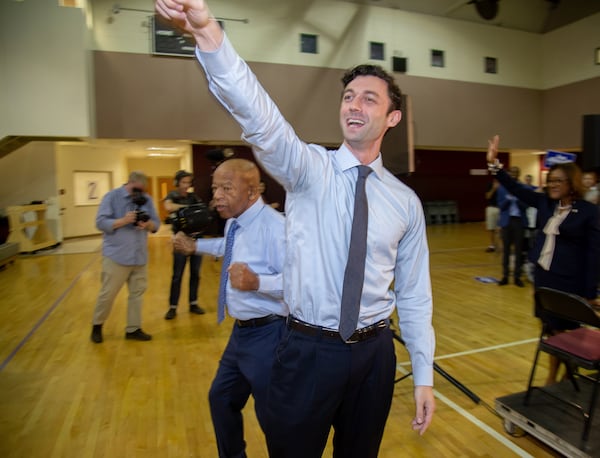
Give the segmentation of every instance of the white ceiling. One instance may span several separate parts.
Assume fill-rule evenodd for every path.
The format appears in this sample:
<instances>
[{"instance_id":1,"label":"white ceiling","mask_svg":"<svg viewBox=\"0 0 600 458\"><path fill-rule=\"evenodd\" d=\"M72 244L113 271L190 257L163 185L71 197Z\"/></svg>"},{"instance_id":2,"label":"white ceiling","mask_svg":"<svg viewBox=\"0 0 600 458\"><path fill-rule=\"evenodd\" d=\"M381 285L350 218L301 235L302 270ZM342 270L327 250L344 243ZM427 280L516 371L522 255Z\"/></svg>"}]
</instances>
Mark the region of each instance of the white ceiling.
<instances>
[{"instance_id":1,"label":"white ceiling","mask_svg":"<svg viewBox=\"0 0 600 458\"><path fill-rule=\"evenodd\" d=\"M490 0L343 0L349 2L408 11L424 14L474 22L536 33L544 33L576 21L600 11L600 0L498 0L496 17L488 21L480 16L476 3L481 8L494 1Z\"/></svg>"}]
</instances>

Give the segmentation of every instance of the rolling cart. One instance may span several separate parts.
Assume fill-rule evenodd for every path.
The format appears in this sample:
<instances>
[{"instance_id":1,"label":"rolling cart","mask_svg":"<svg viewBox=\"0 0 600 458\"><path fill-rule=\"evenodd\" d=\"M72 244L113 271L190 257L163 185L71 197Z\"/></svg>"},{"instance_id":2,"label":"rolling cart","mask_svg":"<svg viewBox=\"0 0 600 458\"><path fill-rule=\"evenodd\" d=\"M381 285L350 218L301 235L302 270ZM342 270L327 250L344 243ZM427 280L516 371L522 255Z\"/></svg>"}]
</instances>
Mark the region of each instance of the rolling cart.
<instances>
[{"instance_id":1,"label":"rolling cart","mask_svg":"<svg viewBox=\"0 0 600 458\"><path fill-rule=\"evenodd\" d=\"M600 457L600 420L598 415L598 406L595 410L594 421L591 427L588 442L582 443L583 419L582 413L562 402L558 402L549 395L538 390L533 390L528 406L523 403L526 391L497 398L495 404L496 411L504 420L504 428L507 433L513 436L520 436L527 433L559 452L568 457ZM589 399L591 383L584 380L578 380L581 389L579 393L574 392L570 380L566 380L545 389L568 399L576 403L584 402Z\"/></svg>"}]
</instances>

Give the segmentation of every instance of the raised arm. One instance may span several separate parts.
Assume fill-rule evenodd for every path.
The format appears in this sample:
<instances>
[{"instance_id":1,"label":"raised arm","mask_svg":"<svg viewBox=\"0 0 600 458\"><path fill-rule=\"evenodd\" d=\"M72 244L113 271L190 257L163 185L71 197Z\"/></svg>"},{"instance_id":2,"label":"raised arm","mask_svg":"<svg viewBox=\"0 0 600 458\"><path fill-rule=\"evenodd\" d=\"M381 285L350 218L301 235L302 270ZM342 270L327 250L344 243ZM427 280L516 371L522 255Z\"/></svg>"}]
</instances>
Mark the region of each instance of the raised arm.
<instances>
[{"instance_id":1,"label":"raised arm","mask_svg":"<svg viewBox=\"0 0 600 458\"><path fill-rule=\"evenodd\" d=\"M524 186L515 180L508 174L502 170L502 165L497 158L499 142L499 135L494 135L488 142L487 161L490 172L495 175L501 185L510 193L529 206L538 208L541 200L545 198L544 194L536 192ZM498 204L501 209L506 208L509 204L504 193L500 192L498 198Z\"/></svg>"},{"instance_id":2,"label":"raised arm","mask_svg":"<svg viewBox=\"0 0 600 458\"><path fill-rule=\"evenodd\" d=\"M309 167L309 161L318 161L325 166L327 151L324 147L308 145L299 138L293 128L286 120L245 61L239 56L210 12L205 2L198 0L156 0L156 9L165 18L195 37L197 48L196 55L207 77L209 89L221 105L226 109L242 128L242 139L252 145L255 156L262 166L288 191L297 190L302 186L308 186L311 180L322 179L322 166Z\"/></svg>"},{"instance_id":3,"label":"raised arm","mask_svg":"<svg viewBox=\"0 0 600 458\"><path fill-rule=\"evenodd\" d=\"M487 162L491 164L496 163L497 159L499 140L499 135L495 135L489 140L488 141Z\"/></svg>"},{"instance_id":4,"label":"raised arm","mask_svg":"<svg viewBox=\"0 0 600 458\"><path fill-rule=\"evenodd\" d=\"M220 25L210 11L207 3L203 0L156 0L155 5L156 11L163 17L193 36L197 44L198 48L202 51L213 51L219 48L223 39L223 32Z\"/></svg>"}]
</instances>

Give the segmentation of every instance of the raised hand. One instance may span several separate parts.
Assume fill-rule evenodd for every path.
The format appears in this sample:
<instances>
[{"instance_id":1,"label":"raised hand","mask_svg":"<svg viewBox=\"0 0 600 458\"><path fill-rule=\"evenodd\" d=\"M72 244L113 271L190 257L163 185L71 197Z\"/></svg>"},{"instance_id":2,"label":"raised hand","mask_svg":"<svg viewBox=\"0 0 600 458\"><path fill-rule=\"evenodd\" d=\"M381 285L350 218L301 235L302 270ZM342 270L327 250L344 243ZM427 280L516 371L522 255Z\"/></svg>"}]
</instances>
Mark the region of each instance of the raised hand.
<instances>
[{"instance_id":1,"label":"raised hand","mask_svg":"<svg viewBox=\"0 0 600 458\"><path fill-rule=\"evenodd\" d=\"M494 137L488 141L487 162L490 163L495 163L497 157L499 141L499 135L494 135Z\"/></svg>"},{"instance_id":2,"label":"raised hand","mask_svg":"<svg viewBox=\"0 0 600 458\"><path fill-rule=\"evenodd\" d=\"M207 4L204 0L155 0L155 9L160 15L181 29L193 35L200 49L205 51L217 49L222 41L222 29L210 11Z\"/></svg>"}]
</instances>

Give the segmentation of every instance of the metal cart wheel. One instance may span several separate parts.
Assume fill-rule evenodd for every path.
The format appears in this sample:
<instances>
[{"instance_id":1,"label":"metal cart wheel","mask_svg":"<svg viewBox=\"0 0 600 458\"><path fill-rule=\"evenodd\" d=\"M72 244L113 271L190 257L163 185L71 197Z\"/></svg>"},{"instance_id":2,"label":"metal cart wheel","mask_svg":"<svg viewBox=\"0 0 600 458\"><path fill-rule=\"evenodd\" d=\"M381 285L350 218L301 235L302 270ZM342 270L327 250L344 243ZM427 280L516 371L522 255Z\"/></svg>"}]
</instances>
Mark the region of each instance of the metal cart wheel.
<instances>
[{"instance_id":1,"label":"metal cart wheel","mask_svg":"<svg viewBox=\"0 0 600 458\"><path fill-rule=\"evenodd\" d=\"M509 420L508 419L504 419L504 424L503 422L504 429L506 433L513 437L521 437L525 435L526 433L523 429Z\"/></svg>"}]
</instances>

